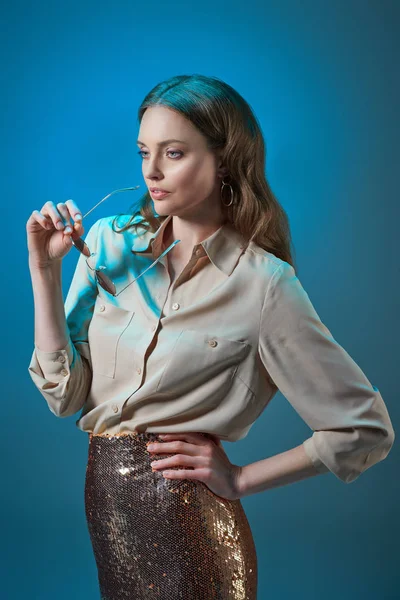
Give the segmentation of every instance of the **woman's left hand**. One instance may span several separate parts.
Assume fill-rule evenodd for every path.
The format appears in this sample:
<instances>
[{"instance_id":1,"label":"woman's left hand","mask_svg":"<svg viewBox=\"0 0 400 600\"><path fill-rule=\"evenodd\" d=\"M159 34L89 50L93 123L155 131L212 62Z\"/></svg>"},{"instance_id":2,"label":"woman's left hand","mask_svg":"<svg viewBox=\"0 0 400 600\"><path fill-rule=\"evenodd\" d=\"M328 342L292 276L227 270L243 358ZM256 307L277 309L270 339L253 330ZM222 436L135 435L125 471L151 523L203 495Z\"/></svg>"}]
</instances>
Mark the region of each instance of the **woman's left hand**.
<instances>
[{"instance_id":1,"label":"woman's left hand","mask_svg":"<svg viewBox=\"0 0 400 600\"><path fill-rule=\"evenodd\" d=\"M201 481L215 494L229 500L235 500L240 498L238 486L239 477L242 467L232 464L229 460L218 437L209 434L205 435L191 431L190 433L164 434L157 434L164 441L159 443L153 442L147 445L149 453L174 454L171 456L163 459L158 458L151 464L154 470L162 471L163 476L169 479L193 479ZM192 469L173 469L177 467L192 467Z\"/></svg>"}]
</instances>

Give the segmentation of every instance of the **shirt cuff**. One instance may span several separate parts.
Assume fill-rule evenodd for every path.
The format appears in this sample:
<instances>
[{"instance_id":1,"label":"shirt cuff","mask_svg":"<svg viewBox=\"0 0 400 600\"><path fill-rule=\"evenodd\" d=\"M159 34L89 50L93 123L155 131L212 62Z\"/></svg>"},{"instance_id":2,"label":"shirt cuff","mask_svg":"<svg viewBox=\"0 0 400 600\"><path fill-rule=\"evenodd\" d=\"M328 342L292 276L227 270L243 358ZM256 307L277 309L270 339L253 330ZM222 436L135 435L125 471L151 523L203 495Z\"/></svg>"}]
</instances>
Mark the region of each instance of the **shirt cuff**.
<instances>
[{"instance_id":1,"label":"shirt cuff","mask_svg":"<svg viewBox=\"0 0 400 600\"><path fill-rule=\"evenodd\" d=\"M318 473L325 473L331 471L322 461L317 453L314 442L313 436L310 437L302 443L306 453L311 460L314 466Z\"/></svg>"},{"instance_id":2,"label":"shirt cuff","mask_svg":"<svg viewBox=\"0 0 400 600\"><path fill-rule=\"evenodd\" d=\"M70 374L70 368L72 365L74 357L74 349L71 340L69 339L66 346L60 350L48 352L40 349L35 345L35 351L38 362L45 378L55 382L55 378L61 381Z\"/></svg>"}]
</instances>

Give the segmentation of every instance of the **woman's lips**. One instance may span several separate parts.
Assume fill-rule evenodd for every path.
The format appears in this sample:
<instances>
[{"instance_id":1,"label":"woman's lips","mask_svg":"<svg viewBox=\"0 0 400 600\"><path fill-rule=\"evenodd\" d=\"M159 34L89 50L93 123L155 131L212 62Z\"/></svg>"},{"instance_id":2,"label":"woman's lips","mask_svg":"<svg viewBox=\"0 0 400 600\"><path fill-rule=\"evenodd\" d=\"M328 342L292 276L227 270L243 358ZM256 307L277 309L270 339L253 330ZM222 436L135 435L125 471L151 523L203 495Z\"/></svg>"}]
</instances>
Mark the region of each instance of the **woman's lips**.
<instances>
[{"instance_id":1,"label":"woman's lips","mask_svg":"<svg viewBox=\"0 0 400 600\"><path fill-rule=\"evenodd\" d=\"M171 192L167 192L151 191L150 192L153 198L157 199L161 199L163 198Z\"/></svg>"}]
</instances>

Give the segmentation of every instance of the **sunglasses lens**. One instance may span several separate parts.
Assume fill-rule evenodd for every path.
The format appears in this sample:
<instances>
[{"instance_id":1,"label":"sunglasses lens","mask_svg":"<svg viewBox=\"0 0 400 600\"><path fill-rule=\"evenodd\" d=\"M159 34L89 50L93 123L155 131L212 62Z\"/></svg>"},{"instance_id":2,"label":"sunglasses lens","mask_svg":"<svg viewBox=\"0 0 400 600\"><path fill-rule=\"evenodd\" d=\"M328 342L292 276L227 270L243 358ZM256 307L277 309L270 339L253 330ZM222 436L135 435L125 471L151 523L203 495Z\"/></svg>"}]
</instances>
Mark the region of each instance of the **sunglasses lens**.
<instances>
[{"instance_id":1,"label":"sunglasses lens","mask_svg":"<svg viewBox=\"0 0 400 600\"><path fill-rule=\"evenodd\" d=\"M101 271L96 271L97 278L100 285L108 292L114 296L116 292L116 288L114 284L110 278Z\"/></svg>"}]
</instances>

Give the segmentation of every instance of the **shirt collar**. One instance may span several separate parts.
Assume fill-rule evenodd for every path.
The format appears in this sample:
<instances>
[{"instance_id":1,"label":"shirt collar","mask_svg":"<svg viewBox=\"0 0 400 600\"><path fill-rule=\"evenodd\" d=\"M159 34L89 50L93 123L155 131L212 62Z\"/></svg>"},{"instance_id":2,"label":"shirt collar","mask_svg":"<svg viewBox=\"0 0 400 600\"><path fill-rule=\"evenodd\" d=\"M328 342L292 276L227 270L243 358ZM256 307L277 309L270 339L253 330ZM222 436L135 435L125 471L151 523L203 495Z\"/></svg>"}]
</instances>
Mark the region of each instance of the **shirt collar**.
<instances>
[{"instance_id":1,"label":"shirt collar","mask_svg":"<svg viewBox=\"0 0 400 600\"><path fill-rule=\"evenodd\" d=\"M232 273L239 257L243 252L247 245L247 243L241 235L231 224L227 222L214 232L207 238L193 247L193 254L199 257L207 255L213 264L228 276ZM171 220L173 215L169 215L155 232L146 232L134 236L134 240L131 250L135 253L149 253L155 261L165 248L163 242L165 230Z\"/></svg>"}]
</instances>

